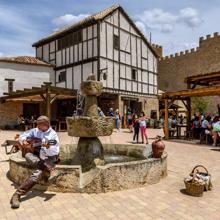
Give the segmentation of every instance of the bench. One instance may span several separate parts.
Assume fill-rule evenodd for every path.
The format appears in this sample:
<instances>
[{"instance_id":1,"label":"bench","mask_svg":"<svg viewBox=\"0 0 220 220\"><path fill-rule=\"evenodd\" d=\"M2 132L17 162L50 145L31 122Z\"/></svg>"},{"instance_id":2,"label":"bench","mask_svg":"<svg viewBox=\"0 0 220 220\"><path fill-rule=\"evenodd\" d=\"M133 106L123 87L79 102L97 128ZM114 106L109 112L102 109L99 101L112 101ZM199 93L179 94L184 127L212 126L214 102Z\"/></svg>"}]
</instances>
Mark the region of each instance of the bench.
<instances>
[{"instance_id":1,"label":"bench","mask_svg":"<svg viewBox=\"0 0 220 220\"><path fill-rule=\"evenodd\" d=\"M13 153L13 146L18 144L18 141L14 140L7 140L2 144L0 145L3 147L5 147L5 152L6 154L10 154Z\"/></svg>"}]
</instances>

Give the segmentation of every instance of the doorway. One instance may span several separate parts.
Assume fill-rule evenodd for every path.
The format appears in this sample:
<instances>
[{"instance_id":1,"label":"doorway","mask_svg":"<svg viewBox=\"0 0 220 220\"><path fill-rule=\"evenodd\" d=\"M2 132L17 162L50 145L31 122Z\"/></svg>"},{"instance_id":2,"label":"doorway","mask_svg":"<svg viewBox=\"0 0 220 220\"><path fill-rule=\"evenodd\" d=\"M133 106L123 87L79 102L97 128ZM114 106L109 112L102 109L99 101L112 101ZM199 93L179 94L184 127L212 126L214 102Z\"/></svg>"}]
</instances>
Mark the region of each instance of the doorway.
<instances>
[{"instance_id":1,"label":"doorway","mask_svg":"<svg viewBox=\"0 0 220 220\"><path fill-rule=\"evenodd\" d=\"M23 114L24 118L28 118L29 119L32 117L30 116L34 116L38 117L39 115L39 103L23 103Z\"/></svg>"}]
</instances>

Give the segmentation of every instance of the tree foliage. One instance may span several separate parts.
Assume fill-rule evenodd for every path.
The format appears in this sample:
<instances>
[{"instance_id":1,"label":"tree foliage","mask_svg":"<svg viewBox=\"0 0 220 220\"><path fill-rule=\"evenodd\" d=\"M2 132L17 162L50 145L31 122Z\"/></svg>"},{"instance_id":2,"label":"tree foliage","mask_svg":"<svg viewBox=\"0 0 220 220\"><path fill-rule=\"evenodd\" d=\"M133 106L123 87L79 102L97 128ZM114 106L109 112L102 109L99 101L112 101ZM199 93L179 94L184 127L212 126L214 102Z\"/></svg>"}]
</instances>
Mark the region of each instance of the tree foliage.
<instances>
[{"instance_id":1,"label":"tree foliage","mask_svg":"<svg viewBox=\"0 0 220 220\"><path fill-rule=\"evenodd\" d=\"M203 97L192 97L191 100L191 104L192 110L194 113L197 112L201 114L204 114L207 110L209 103L209 101Z\"/></svg>"}]
</instances>

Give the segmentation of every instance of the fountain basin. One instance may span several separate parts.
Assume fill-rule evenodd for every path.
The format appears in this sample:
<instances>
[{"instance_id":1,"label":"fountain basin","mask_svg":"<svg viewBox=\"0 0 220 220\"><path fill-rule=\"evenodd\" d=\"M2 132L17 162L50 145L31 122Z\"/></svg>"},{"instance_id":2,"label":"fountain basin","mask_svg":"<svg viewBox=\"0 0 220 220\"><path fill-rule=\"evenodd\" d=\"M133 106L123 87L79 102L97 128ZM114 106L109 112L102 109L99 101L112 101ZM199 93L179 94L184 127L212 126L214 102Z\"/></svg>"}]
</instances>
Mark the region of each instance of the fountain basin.
<instances>
[{"instance_id":1,"label":"fountain basin","mask_svg":"<svg viewBox=\"0 0 220 220\"><path fill-rule=\"evenodd\" d=\"M92 117L82 116L76 116L74 117L68 117L66 118L68 134L69 136L80 137L92 137L105 136L109 136L112 134L114 126L114 118L110 117L102 117L96 116Z\"/></svg>"},{"instance_id":2,"label":"fountain basin","mask_svg":"<svg viewBox=\"0 0 220 220\"><path fill-rule=\"evenodd\" d=\"M130 161L109 163L99 166L84 173L82 171L81 166L75 165L69 165L76 151L76 145L67 145L61 146L61 150L60 154L62 162L67 164L57 165L57 169L62 173L57 180L55 184L48 185L46 173L44 175L35 187L36 189L63 192L74 192L97 193L135 188L159 182L161 178L165 177L167 174L167 154L165 151L161 158L146 158L145 155L146 147L138 145L103 144L105 154L125 156L134 158ZM9 178L16 183L20 184L31 174L32 170L21 156L20 151L10 157L10 161Z\"/></svg>"}]
</instances>

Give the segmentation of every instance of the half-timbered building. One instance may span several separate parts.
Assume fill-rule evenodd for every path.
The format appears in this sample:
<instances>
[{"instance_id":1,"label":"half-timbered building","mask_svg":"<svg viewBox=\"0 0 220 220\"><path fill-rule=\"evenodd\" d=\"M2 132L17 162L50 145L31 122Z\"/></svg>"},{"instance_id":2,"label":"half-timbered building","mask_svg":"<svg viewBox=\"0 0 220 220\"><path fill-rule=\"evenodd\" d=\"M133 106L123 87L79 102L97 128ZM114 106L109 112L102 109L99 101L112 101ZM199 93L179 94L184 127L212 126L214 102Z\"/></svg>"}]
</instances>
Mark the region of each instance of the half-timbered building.
<instances>
[{"instance_id":1,"label":"half-timbered building","mask_svg":"<svg viewBox=\"0 0 220 220\"><path fill-rule=\"evenodd\" d=\"M157 82L157 55L148 41L121 6L115 5L105 10L90 16L73 25L67 26L36 42L32 45L36 48L36 57L50 63L55 65L55 80L53 84L58 87L62 87L79 90L80 84L91 73L95 74L98 80L102 81L104 86L104 92L98 101L100 106L105 112L109 107L118 108L123 115L128 107L135 111L144 111L149 115L158 115Z\"/></svg>"}]
</instances>

